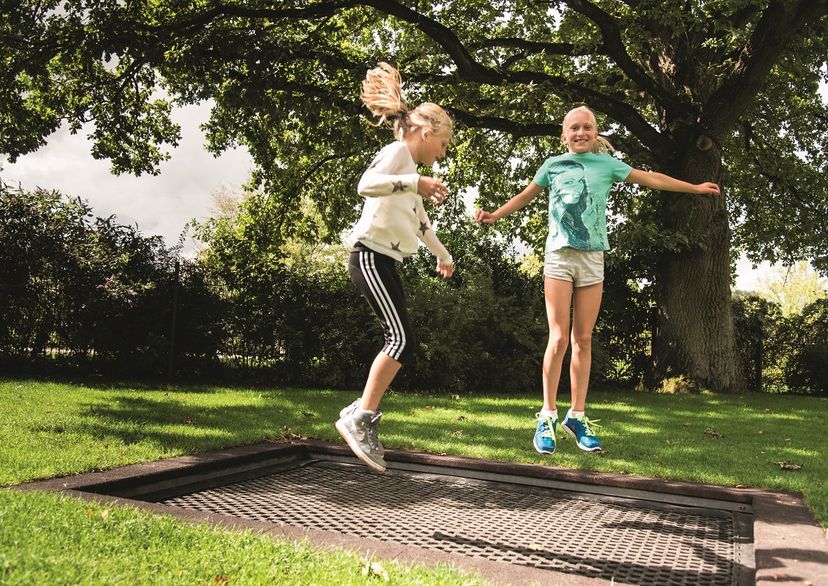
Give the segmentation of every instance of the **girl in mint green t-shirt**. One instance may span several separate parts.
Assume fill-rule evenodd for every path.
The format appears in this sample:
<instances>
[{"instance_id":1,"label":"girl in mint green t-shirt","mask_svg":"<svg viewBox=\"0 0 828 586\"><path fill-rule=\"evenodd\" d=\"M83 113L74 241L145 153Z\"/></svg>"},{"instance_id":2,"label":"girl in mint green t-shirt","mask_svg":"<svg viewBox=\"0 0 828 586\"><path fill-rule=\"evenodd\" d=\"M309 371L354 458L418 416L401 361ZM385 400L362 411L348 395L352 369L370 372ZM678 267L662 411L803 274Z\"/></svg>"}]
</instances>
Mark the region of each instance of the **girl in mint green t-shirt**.
<instances>
[{"instance_id":1,"label":"girl in mint green t-shirt","mask_svg":"<svg viewBox=\"0 0 828 586\"><path fill-rule=\"evenodd\" d=\"M606 225L607 196L613 183L621 181L638 184L652 189L703 195L719 195L719 187L711 182L692 184L661 174L636 169L610 155L611 146L598 132L595 116L589 108L582 106L569 111L564 118L561 140L569 148L567 153L547 159L524 190L493 212L478 210L475 217L477 222L490 224L524 207L545 189L549 190L549 233L545 245L544 290L549 329L549 338L543 361L543 407L538 416L533 445L538 452L551 454L555 452L558 421L556 401L563 359L571 337L572 349L570 369L572 404L561 425L565 432L575 439L579 449L597 452L602 447L594 431L594 424L586 417L585 409L591 363L591 339L600 306L603 288L603 253L609 249Z\"/></svg>"}]
</instances>

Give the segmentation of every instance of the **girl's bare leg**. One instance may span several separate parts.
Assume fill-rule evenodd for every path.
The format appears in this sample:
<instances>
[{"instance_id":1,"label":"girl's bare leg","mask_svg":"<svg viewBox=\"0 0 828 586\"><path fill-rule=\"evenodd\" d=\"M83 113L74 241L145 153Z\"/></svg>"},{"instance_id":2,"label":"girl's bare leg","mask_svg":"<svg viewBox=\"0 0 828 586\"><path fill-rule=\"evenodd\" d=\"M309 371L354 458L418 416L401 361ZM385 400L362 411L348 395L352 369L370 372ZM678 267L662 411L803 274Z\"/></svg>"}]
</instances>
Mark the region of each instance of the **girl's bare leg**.
<instances>
[{"instance_id":1,"label":"girl's bare leg","mask_svg":"<svg viewBox=\"0 0 828 586\"><path fill-rule=\"evenodd\" d=\"M577 411L584 411L587 396L592 357L592 335L600 307L603 289L603 282L592 285L574 288L574 306L571 338L572 348L570 370L572 401L572 410Z\"/></svg>"},{"instance_id":2,"label":"girl's bare leg","mask_svg":"<svg viewBox=\"0 0 828 586\"><path fill-rule=\"evenodd\" d=\"M375 412L378 408L383 395L401 367L401 363L381 351L376 357L372 364L362 397L361 409Z\"/></svg>"},{"instance_id":3,"label":"girl's bare leg","mask_svg":"<svg viewBox=\"0 0 828 586\"><path fill-rule=\"evenodd\" d=\"M544 277L544 294L549 330L549 336L543 362L543 380L544 410L556 410L556 401L563 360L568 344L573 286L572 282Z\"/></svg>"}]
</instances>

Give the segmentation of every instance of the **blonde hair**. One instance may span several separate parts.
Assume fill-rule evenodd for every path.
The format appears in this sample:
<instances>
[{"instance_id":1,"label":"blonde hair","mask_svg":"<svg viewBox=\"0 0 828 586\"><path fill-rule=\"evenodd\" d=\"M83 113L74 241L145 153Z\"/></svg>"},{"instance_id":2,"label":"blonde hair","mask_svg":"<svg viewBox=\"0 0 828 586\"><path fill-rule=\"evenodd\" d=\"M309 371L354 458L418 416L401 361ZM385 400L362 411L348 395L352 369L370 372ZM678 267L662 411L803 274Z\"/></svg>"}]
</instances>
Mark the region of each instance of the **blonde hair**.
<instances>
[{"instance_id":1,"label":"blonde hair","mask_svg":"<svg viewBox=\"0 0 828 586\"><path fill-rule=\"evenodd\" d=\"M598 135L592 145L591 152L596 153L611 153L615 150L611 143L607 139L602 136ZM594 112L588 107L584 105L581 105L569 111L564 117L562 124L562 128L566 129L566 124L569 117L575 112L582 111L587 112L591 117L597 131L598 127L596 118Z\"/></svg>"},{"instance_id":2,"label":"blonde hair","mask_svg":"<svg viewBox=\"0 0 828 586\"><path fill-rule=\"evenodd\" d=\"M394 135L401 139L409 132L422 128L435 134L444 133L453 134L453 121L446 111L438 105L430 102L425 102L410 111L402 96L402 81L399 71L388 63L380 62L378 66L368 71L362 83L361 99L365 105L378 120L375 125L379 126L388 120L394 120Z\"/></svg>"}]
</instances>

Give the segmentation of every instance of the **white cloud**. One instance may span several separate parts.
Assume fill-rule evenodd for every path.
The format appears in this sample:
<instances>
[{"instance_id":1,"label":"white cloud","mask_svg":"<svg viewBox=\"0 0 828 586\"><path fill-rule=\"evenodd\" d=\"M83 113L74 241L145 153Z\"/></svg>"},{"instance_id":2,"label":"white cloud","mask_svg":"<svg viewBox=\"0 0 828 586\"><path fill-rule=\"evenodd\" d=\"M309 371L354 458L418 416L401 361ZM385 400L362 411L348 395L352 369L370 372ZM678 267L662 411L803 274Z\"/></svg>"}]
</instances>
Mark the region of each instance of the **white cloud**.
<instances>
[{"instance_id":1,"label":"white cloud","mask_svg":"<svg viewBox=\"0 0 828 586\"><path fill-rule=\"evenodd\" d=\"M170 246L175 243L187 222L194 218L205 219L212 212L212 193L219 188L238 190L248 179L253 164L248 152L242 148L226 152L216 159L204 147L204 135L198 126L208 119L210 105L206 103L176 109L172 116L181 126L182 138L178 147L171 151L171 159L161 164L161 175L155 176L112 175L109 161L94 160L90 153L91 144L84 131L74 135L64 126L48 138L46 145L37 151L19 158L14 164L4 161L2 165L2 178L7 184L20 185L25 189L43 188L57 190L66 195L80 197L90 203L94 215L104 217L114 214L118 223L134 225L145 235L161 235Z\"/></svg>"}]
</instances>

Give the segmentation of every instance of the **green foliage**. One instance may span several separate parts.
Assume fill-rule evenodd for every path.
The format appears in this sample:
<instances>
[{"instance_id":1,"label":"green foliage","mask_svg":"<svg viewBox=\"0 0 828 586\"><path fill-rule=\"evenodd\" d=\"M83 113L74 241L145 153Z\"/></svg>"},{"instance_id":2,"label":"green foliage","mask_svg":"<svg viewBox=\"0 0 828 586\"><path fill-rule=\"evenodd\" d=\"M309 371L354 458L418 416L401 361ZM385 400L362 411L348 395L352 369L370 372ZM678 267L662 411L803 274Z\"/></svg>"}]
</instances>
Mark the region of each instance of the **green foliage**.
<instances>
[{"instance_id":1,"label":"green foliage","mask_svg":"<svg viewBox=\"0 0 828 586\"><path fill-rule=\"evenodd\" d=\"M210 99L215 104L206 127L209 149L218 152L243 143L255 159L254 184L273 196L281 218L291 230L303 231L299 209L306 198L313 200L332 238L355 219L354 201L346 197L368 159L386 139L386 130L374 128L360 117L359 83L367 67L384 58L402 66L407 95L412 106L426 99L446 105L457 118L459 131L446 177L458 192L476 187L483 205L492 206L524 184L545 157L563 150L557 138L561 116L574 103L586 101L598 111L599 122L632 164L671 169L696 130L712 135L724 148L737 243L748 243L753 260L820 256L825 238L818 220L825 212L825 106L817 93L826 46L825 2L806 8L747 2L688 2L678 7L656 2L639 3L634 10L616 1L572 2L548 5L524 2L364 3L294 5L288 1L222 5L175 1L147 4L51 0L47 2L8 2L0 17L4 53L1 149L13 158L36 149L64 121L77 130L91 121L95 156L111 159L116 172L157 172L166 145L176 145L179 130L170 119L170 107ZM544 223L514 218L501 227L535 246L542 238ZM780 201L798 201L802 205L783 205L786 214L778 215ZM759 76L748 83L738 83L746 74ZM542 220L541 205L528 211Z\"/></svg>"},{"instance_id":2,"label":"green foliage","mask_svg":"<svg viewBox=\"0 0 828 586\"><path fill-rule=\"evenodd\" d=\"M768 365L779 358L775 352L769 355L767 346L769 339L773 337L783 321L782 315L778 305L762 297L751 295L750 296L734 298L732 303L735 335L741 364L748 387L751 391L761 391L771 382L765 380L765 372Z\"/></svg>"},{"instance_id":3,"label":"green foliage","mask_svg":"<svg viewBox=\"0 0 828 586\"><path fill-rule=\"evenodd\" d=\"M788 392L821 396L828 394L828 335L828 300L820 299L805 307L801 313L784 316L780 305L759 296L752 295L734 299L733 303L735 331L743 369L751 390L778 393Z\"/></svg>"},{"instance_id":4,"label":"green foliage","mask_svg":"<svg viewBox=\"0 0 828 586\"><path fill-rule=\"evenodd\" d=\"M111 218L93 218L88 205L80 199L69 199L56 192L14 190L0 182L0 356L11 358L55 355L62 361L93 360L139 371L157 372L166 369L169 358L173 297L177 296L179 314L176 321L180 352L203 357L214 355L213 340L222 334L203 315L215 317L220 310L200 268L184 261L178 285L175 280L176 251L164 247L160 237L144 237L132 227L119 225Z\"/></svg>"},{"instance_id":5,"label":"green foliage","mask_svg":"<svg viewBox=\"0 0 828 586\"><path fill-rule=\"evenodd\" d=\"M490 241L483 240L464 250L459 250L456 258L457 270L452 280L444 280L434 274L431 255L422 252L405 270L405 284L411 300L411 313L419 344L416 360L400 372L400 384L413 388L445 389L459 392L484 389L493 384L510 391L537 387L540 380L540 363L546 342L547 329L539 278L529 278L520 272L518 264Z\"/></svg>"},{"instance_id":6,"label":"green foliage","mask_svg":"<svg viewBox=\"0 0 828 586\"><path fill-rule=\"evenodd\" d=\"M794 315L783 321L769 341L768 350L773 356L773 364L784 389L799 393L821 396L828 396L828 300L821 299L806 307L801 314Z\"/></svg>"},{"instance_id":7,"label":"green foliage","mask_svg":"<svg viewBox=\"0 0 828 586\"><path fill-rule=\"evenodd\" d=\"M371 311L347 277L345 248L308 242L266 229L276 212L266 196L250 195L234 208L197 228L208 245L199 261L181 261L176 293L175 250L163 248L158 238L146 238L110 218L93 220L87 205L54 192L27 192L3 187L0 197L0 355L30 361L45 354L67 363L93 360L99 367L148 374L165 372L169 364L173 297L177 297L175 357L186 369L215 372L219 362L264 369L268 377L287 383L315 383L340 388L360 386L381 343L381 331ZM512 391L537 387L547 332L540 278L483 228L462 222L441 235L455 255L458 271L450 281L435 276L432 257L424 251L405 263L402 270L418 340L416 358L404 368L394 386L400 389L438 389L453 392L479 390L493 384ZM733 301L734 326L744 374L753 390L824 394L826 354L824 299L784 318L778 305L757 296ZM616 253L608 255L603 308L594 334L592 379L630 385L648 379L653 305L646 270L633 258ZM311 226L315 209L308 204Z\"/></svg>"},{"instance_id":8,"label":"green foliage","mask_svg":"<svg viewBox=\"0 0 828 586\"><path fill-rule=\"evenodd\" d=\"M207 245L201 263L215 276L224 301L233 309L227 313L227 335L219 353L235 358L240 364L266 366L280 381L305 384L313 382L339 388L360 386L381 344L381 329L369 308L347 276L345 268L347 253L342 246L321 245L281 236L279 229L263 230L264 226L276 224L276 206L262 194L248 194L235 212L219 216L198 227L199 235ZM445 228L446 220L439 226L441 237L455 258L457 272L447 281L434 274L434 258L424 250L403 264L401 270L418 345L414 360L405 365L395 382L395 388L463 391L480 389L492 384L514 391L540 385L540 363L546 343L547 331L541 276L525 272L512 254L485 229L463 221ZM640 327L649 308L641 304L636 286L625 280L622 268L613 268L607 290L608 318L599 322L595 351L594 378L628 384L641 377L647 365L648 333Z\"/></svg>"}]
</instances>

